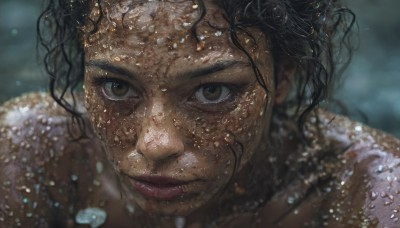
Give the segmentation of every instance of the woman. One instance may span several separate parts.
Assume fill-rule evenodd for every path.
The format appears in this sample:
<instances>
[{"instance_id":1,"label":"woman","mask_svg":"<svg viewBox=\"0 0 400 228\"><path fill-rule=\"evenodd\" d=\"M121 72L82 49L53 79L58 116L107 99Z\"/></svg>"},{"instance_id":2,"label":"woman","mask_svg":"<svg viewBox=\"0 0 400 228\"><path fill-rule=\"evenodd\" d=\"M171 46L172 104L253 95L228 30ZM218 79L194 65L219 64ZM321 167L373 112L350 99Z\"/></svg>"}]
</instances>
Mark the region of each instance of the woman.
<instances>
[{"instance_id":1,"label":"woman","mask_svg":"<svg viewBox=\"0 0 400 228\"><path fill-rule=\"evenodd\" d=\"M348 31L351 24L351 13L344 9L338 1L208 1L187 1L82 0L68 1L49 1L39 21L39 38L47 52L45 62L50 78L50 95L33 93L8 101L1 107L0 148L1 175L0 226L69 227L88 225L95 227L241 227L248 224L257 227L361 227L398 227L399 200L398 171L400 142L392 137L316 107L326 97L338 72L339 55L348 48ZM77 88L82 83L84 87L84 95Z\"/></svg>"}]
</instances>

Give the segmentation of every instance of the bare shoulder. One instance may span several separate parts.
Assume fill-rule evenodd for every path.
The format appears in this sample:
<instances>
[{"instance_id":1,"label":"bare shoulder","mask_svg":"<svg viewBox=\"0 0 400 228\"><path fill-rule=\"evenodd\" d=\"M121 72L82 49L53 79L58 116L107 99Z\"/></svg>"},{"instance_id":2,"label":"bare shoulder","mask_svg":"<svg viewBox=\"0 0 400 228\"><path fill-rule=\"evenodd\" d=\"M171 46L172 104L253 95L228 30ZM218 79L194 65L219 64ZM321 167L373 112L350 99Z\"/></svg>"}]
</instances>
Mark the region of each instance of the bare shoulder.
<instances>
[{"instance_id":1,"label":"bare shoulder","mask_svg":"<svg viewBox=\"0 0 400 228\"><path fill-rule=\"evenodd\" d=\"M71 140L70 135L66 134L68 129L67 127L70 120L70 115L52 100L48 94L44 93L30 93L19 97L15 98L3 104L0 108L0 129L2 144L2 153L11 154L15 151L32 151L32 153L25 153L24 155L43 160L43 157L54 157L58 151L63 151L66 142ZM22 157L17 157L15 153L15 160L26 160ZM46 151L43 147L45 145L50 149Z\"/></svg>"},{"instance_id":2,"label":"bare shoulder","mask_svg":"<svg viewBox=\"0 0 400 228\"><path fill-rule=\"evenodd\" d=\"M90 154L94 154L100 148L91 140L74 141L70 134L74 127L71 123L71 116L51 99L47 93L31 93L13 99L3 104L0 108L0 192L0 226L12 227L29 224L35 227L64 226L68 219L67 208L74 206L74 194L78 196L77 189L79 173L86 173L81 170L86 168L86 172L92 170L90 159L86 159Z\"/></svg>"},{"instance_id":3,"label":"bare shoulder","mask_svg":"<svg viewBox=\"0 0 400 228\"><path fill-rule=\"evenodd\" d=\"M345 117L324 112L321 116L321 123L323 126L323 134L333 146L338 146L342 148L346 148L340 156L340 169L334 176L335 180L332 185L332 192L328 195L323 204L324 211L325 225L332 227L400 227L400 140L388 134L378 130L370 128L362 124L350 120Z\"/></svg>"}]
</instances>

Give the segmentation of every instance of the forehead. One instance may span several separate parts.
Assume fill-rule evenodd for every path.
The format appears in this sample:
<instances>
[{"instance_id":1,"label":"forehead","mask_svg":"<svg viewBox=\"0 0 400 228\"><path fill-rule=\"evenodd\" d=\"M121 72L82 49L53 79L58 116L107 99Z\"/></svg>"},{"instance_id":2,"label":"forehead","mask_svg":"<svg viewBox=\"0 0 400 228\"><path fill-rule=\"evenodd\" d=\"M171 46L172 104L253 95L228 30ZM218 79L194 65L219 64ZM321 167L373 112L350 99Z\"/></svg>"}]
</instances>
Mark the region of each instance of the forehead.
<instances>
[{"instance_id":1,"label":"forehead","mask_svg":"<svg viewBox=\"0 0 400 228\"><path fill-rule=\"evenodd\" d=\"M118 1L110 0L101 3L101 5L95 4L91 11L90 16L92 21L102 18L99 29L96 34L98 39L100 34L106 34L116 37L123 35L136 43L150 43L155 41L161 43L166 40L171 41L182 42L184 38L188 38L187 33L194 25L196 21L200 16L199 4L184 0L180 1ZM227 28L227 24L222 15L222 10L210 2L206 2L206 6L207 14L200 25L196 27L199 32L198 39L205 39L209 34L211 26L214 30ZM92 29L93 23L88 23L84 29L87 32ZM204 24L208 24L209 28L205 30ZM217 35L222 31L218 31ZM164 40L156 40L162 38ZM92 39L97 37L91 37Z\"/></svg>"},{"instance_id":2,"label":"forehead","mask_svg":"<svg viewBox=\"0 0 400 228\"><path fill-rule=\"evenodd\" d=\"M160 66L183 65L188 62L197 61L201 64L208 61L217 61L222 58L227 59L243 58L243 61L247 60L246 56L233 45L229 38L229 24L224 18L224 11L211 1L204 1L207 14L195 25L200 16L200 7L196 2L184 0L156 1L147 1L110 0L102 2L100 6L96 4L92 7L90 16L95 22L97 18L101 18L98 28L95 33L85 38L86 59L110 59L118 62L126 59L131 64L135 62L137 66L144 65ZM243 33L238 35L241 43L245 45L246 49L257 58L257 46L265 42L264 34L255 29L250 29L257 42L253 43L251 38ZM92 29L90 23L83 28L88 32ZM195 35L192 29L195 26Z\"/></svg>"}]
</instances>

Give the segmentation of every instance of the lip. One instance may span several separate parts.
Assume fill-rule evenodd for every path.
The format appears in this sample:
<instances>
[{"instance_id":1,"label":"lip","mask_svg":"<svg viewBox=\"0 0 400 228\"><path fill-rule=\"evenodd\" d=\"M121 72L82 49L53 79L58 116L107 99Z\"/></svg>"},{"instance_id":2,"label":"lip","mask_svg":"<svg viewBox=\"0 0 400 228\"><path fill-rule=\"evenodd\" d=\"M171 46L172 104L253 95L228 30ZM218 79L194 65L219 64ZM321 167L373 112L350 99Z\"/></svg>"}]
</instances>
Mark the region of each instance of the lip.
<instances>
[{"instance_id":1,"label":"lip","mask_svg":"<svg viewBox=\"0 0 400 228\"><path fill-rule=\"evenodd\" d=\"M141 176L139 177L135 177L130 180L134 189L136 190L144 196L148 198L151 198L159 200L171 200L185 195L189 192L185 191L185 190L189 184L194 181L188 181L182 180L161 176Z\"/></svg>"}]
</instances>

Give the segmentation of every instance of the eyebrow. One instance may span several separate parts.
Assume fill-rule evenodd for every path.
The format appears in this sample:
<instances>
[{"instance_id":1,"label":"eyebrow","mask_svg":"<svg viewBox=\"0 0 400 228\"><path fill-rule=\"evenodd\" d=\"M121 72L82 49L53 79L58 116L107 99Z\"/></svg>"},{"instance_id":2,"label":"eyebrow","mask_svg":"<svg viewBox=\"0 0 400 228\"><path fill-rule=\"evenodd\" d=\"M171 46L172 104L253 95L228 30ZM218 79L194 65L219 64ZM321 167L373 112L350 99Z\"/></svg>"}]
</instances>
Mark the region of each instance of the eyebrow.
<instances>
[{"instance_id":1,"label":"eyebrow","mask_svg":"<svg viewBox=\"0 0 400 228\"><path fill-rule=\"evenodd\" d=\"M122 67L116 66L106 61L100 60L90 60L84 65L87 67L96 67L108 72L115 74L121 75L123 76L130 77L134 76L132 72Z\"/></svg>"},{"instance_id":2,"label":"eyebrow","mask_svg":"<svg viewBox=\"0 0 400 228\"><path fill-rule=\"evenodd\" d=\"M221 61L214 64L199 68L186 71L178 74L176 78L189 78L191 79L211 74L221 71L233 66L237 65L248 66L249 64L240 61L234 60L227 60L225 61ZM114 65L107 61L99 60L91 60L84 64L88 67L97 67L108 72L131 78L137 79L137 75L133 72L123 67L118 66Z\"/></svg>"}]
</instances>

